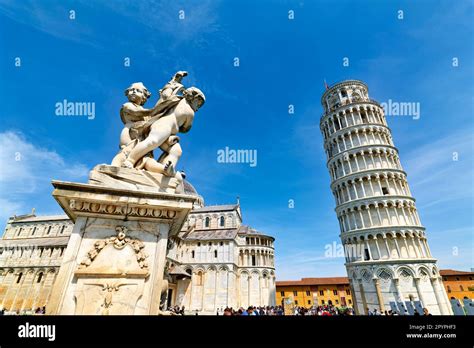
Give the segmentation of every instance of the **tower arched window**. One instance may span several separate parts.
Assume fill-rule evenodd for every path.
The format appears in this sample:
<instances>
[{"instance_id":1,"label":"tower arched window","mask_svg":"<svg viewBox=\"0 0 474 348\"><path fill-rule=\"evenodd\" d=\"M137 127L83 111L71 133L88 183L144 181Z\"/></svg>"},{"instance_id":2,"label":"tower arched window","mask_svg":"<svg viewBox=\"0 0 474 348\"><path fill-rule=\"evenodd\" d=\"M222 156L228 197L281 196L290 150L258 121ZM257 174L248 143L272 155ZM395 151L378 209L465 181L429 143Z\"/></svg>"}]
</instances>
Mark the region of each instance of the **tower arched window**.
<instances>
[{"instance_id":1,"label":"tower arched window","mask_svg":"<svg viewBox=\"0 0 474 348\"><path fill-rule=\"evenodd\" d=\"M207 229L210 225L210 219L211 218L207 217L205 219L205 226Z\"/></svg>"},{"instance_id":2,"label":"tower arched window","mask_svg":"<svg viewBox=\"0 0 474 348\"><path fill-rule=\"evenodd\" d=\"M217 258L218 256L218 251L216 250L214 250L214 257Z\"/></svg>"},{"instance_id":3,"label":"tower arched window","mask_svg":"<svg viewBox=\"0 0 474 348\"><path fill-rule=\"evenodd\" d=\"M365 249L365 253L364 257L365 256L364 260L370 260L370 256L369 251L366 247Z\"/></svg>"},{"instance_id":4,"label":"tower arched window","mask_svg":"<svg viewBox=\"0 0 474 348\"><path fill-rule=\"evenodd\" d=\"M43 277L43 272L41 272L38 274L37 283L40 283Z\"/></svg>"},{"instance_id":5,"label":"tower arched window","mask_svg":"<svg viewBox=\"0 0 474 348\"><path fill-rule=\"evenodd\" d=\"M225 223L225 219L224 216L221 216L220 219L220 226L223 227L224 227Z\"/></svg>"},{"instance_id":6,"label":"tower arched window","mask_svg":"<svg viewBox=\"0 0 474 348\"><path fill-rule=\"evenodd\" d=\"M20 272L17 279L16 283L19 283L21 280L23 275L24 274Z\"/></svg>"}]
</instances>

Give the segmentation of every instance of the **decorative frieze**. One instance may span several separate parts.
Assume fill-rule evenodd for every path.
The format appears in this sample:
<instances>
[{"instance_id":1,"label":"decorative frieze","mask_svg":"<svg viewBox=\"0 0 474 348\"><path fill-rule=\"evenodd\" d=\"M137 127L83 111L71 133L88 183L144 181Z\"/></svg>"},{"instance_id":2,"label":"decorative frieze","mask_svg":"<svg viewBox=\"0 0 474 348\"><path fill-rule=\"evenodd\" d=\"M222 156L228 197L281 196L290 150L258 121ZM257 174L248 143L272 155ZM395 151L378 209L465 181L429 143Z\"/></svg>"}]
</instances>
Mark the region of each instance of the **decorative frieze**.
<instances>
[{"instance_id":1,"label":"decorative frieze","mask_svg":"<svg viewBox=\"0 0 474 348\"><path fill-rule=\"evenodd\" d=\"M94 213L133 217L147 217L165 219L173 219L178 213L176 210L162 209L140 206L138 205L134 206L129 204L125 205L115 204L110 202L108 203L101 203L91 202L75 199L69 200L69 208L74 211L80 213Z\"/></svg>"}]
</instances>

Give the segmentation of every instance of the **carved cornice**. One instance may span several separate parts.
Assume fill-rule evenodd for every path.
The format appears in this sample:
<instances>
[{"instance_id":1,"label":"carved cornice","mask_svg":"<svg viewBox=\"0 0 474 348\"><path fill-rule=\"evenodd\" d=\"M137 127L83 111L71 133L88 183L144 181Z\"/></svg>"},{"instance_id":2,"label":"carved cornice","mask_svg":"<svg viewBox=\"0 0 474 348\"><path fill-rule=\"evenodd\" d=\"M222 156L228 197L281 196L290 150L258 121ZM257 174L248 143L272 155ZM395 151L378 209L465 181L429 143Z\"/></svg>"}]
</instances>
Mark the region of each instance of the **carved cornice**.
<instances>
[{"instance_id":1,"label":"carved cornice","mask_svg":"<svg viewBox=\"0 0 474 348\"><path fill-rule=\"evenodd\" d=\"M351 174L339 177L331 182L331 190L333 190L338 186L346 183L349 181L359 180L363 178L368 178L374 176L378 176L383 178L387 178L398 177L399 180L401 175L401 178L407 182L407 175L405 171L399 169L391 168L383 168L385 169L377 168L372 169L357 171Z\"/></svg>"},{"instance_id":2,"label":"carved cornice","mask_svg":"<svg viewBox=\"0 0 474 348\"><path fill-rule=\"evenodd\" d=\"M398 149L394 146L383 144L385 145L379 144L370 144L368 145L358 146L348 149L342 151L331 157L327 162L328 167L341 158L342 156L344 161L344 155L349 156L355 153L359 155L361 151L371 151L376 153L380 152L381 153L389 153L393 155L398 155ZM379 168L382 169L384 168Z\"/></svg>"},{"instance_id":3,"label":"carved cornice","mask_svg":"<svg viewBox=\"0 0 474 348\"><path fill-rule=\"evenodd\" d=\"M377 196L369 196L361 198L348 201L337 206L335 210L338 217L345 213L345 210L348 209L349 211L362 210L361 207L364 206L369 207L367 206L373 205L377 208L379 204L383 204L384 207L386 207L390 204L399 208L400 204L416 208L415 205L416 200L412 196L402 195L381 195Z\"/></svg>"},{"instance_id":4,"label":"carved cornice","mask_svg":"<svg viewBox=\"0 0 474 348\"><path fill-rule=\"evenodd\" d=\"M333 133L329 135L328 139L325 140L326 143L330 142L336 138L340 137L342 135L352 135L358 133L375 132L373 131L382 132L385 134L391 135L391 131L390 128L382 124L375 123L363 124L358 124L347 127L340 129Z\"/></svg>"},{"instance_id":5,"label":"carved cornice","mask_svg":"<svg viewBox=\"0 0 474 348\"><path fill-rule=\"evenodd\" d=\"M364 236L365 239L370 235L376 236L378 234L386 235L390 234L393 238L397 233L404 235L411 233L423 233L423 238L427 238L424 234L426 229L424 226L412 225L393 225L389 226L376 226L368 228L353 230L346 232L340 232L339 236L341 240L345 240L349 238Z\"/></svg>"},{"instance_id":6,"label":"carved cornice","mask_svg":"<svg viewBox=\"0 0 474 348\"><path fill-rule=\"evenodd\" d=\"M370 100L355 101L347 103L348 104L341 105L324 113L321 118L320 121L320 127L321 129L323 123L330 117L334 117L335 114L339 114L340 112L345 113L346 109L353 108L356 106L367 106L365 105L363 104L369 104L368 106L373 106L377 107L383 111L383 109L380 104L380 103L372 99L368 99Z\"/></svg>"},{"instance_id":7,"label":"carved cornice","mask_svg":"<svg viewBox=\"0 0 474 348\"><path fill-rule=\"evenodd\" d=\"M74 223L78 217L88 217L120 220L160 222L170 225L169 235L174 235L178 233L197 199L195 196L176 194L151 192L142 190L134 190L101 186L89 184L82 184L54 181L54 187L53 196Z\"/></svg>"}]
</instances>

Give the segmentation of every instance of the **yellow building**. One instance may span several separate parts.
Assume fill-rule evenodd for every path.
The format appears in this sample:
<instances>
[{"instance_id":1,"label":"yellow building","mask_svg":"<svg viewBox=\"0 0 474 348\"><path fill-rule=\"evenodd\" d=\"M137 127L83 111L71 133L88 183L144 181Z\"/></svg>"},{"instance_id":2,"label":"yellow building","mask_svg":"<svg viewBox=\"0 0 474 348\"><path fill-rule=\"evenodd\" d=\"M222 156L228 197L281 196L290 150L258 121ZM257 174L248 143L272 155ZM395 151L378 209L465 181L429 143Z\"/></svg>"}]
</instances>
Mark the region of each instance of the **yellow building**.
<instances>
[{"instance_id":1,"label":"yellow building","mask_svg":"<svg viewBox=\"0 0 474 348\"><path fill-rule=\"evenodd\" d=\"M322 305L331 304L337 306L344 306L352 307L353 303L352 294L347 277L333 277L329 278L303 278L297 281L276 281L276 304L281 305L285 302L295 306L310 308L314 305ZM474 272L470 272L447 269L448 270L440 270L446 292L450 300L459 300L461 304L466 299L474 300Z\"/></svg>"},{"instance_id":2,"label":"yellow building","mask_svg":"<svg viewBox=\"0 0 474 348\"><path fill-rule=\"evenodd\" d=\"M446 270L440 270L440 273L443 279L443 283L444 285L449 299L456 299L461 301L461 302L465 299L474 299L474 272L459 271L455 270L448 269Z\"/></svg>"},{"instance_id":3,"label":"yellow building","mask_svg":"<svg viewBox=\"0 0 474 348\"><path fill-rule=\"evenodd\" d=\"M337 307L345 306L352 307L353 303L352 294L347 277L333 277L329 278L303 278L298 281L276 281L276 301L277 305L282 305L285 299L291 299L294 305L308 308L314 306L331 304Z\"/></svg>"}]
</instances>

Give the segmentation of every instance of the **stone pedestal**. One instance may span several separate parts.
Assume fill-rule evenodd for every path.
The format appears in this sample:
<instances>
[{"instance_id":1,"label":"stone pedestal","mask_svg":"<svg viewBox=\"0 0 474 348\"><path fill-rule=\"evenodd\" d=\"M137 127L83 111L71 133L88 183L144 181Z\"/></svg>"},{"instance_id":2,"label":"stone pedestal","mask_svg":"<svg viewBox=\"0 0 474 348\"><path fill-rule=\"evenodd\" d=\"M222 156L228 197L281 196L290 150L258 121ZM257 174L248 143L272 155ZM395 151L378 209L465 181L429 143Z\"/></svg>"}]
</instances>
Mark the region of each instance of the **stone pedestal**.
<instances>
[{"instance_id":1,"label":"stone pedestal","mask_svg":"<svg viewBox=\"0 0 474 348\"><path fill-rule=\"evenodd\" d=\"M97 172L92 170L90 184L53 181L54 190L53 195L60 205L75 224L58 276L54 285L47 309L47 314L94 314L103 315L123 314L134 315L159 314L161 294L167 283L164 278L168 239L179 232L198 197L173 192L174 188L160 186L133 188L133 182L128 189L121 185L107 185L107 179L96 184ZM135 171L113 167L118 172Z\"/></svg>"}]
</instances>

